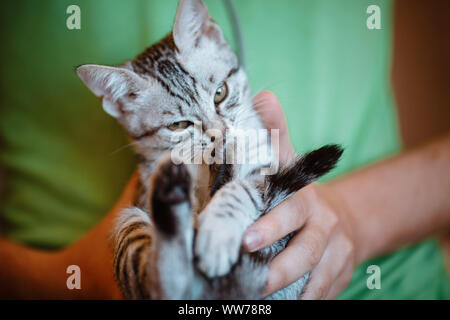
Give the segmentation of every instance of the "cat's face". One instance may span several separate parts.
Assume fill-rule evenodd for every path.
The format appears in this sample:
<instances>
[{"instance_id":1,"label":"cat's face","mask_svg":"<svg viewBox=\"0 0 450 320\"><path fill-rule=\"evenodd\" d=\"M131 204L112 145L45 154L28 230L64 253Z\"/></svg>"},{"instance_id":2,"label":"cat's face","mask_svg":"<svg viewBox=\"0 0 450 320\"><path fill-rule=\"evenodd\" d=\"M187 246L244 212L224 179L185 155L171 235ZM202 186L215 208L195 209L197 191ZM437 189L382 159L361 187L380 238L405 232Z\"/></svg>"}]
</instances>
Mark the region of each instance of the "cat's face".
<instances>
[{"instance_id":1,"label":"cat's face","mask_svg":"<svg viewBox=\"0 0 450 320\"><path fill-rule=\"evenodd\" d=\"M236 57L223 37L222 32L216 23L212 21L202 0L181 0L178 9L172 34L162 40L148 49L134 60L121 67L112 67L93 65L78 66L77 73L84 82L97 96L101 97L105 111L116 118L125 129L134 142L137 152L149 160L155 159L161 152L171 150L176 147L188 150L194 146L201 149L210 148L212 143L222 142L218 134L224 136L226 130L237 128L259 128L261 124L253 109L245 72L240 67Z\"/></svg>"}]
</instances>

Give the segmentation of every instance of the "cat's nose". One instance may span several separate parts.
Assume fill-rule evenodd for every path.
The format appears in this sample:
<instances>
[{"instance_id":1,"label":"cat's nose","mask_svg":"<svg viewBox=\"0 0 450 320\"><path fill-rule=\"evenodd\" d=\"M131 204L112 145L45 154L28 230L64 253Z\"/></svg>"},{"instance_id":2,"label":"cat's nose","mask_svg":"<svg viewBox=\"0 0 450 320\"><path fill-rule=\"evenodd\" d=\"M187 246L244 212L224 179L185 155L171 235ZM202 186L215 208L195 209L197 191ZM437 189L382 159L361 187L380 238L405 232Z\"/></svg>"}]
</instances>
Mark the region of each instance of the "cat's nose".
<instances>
[{"instance_id":1,"label":"cat's nose","mask_svg":"<svg viewBox=\"0 0 450 320\"><path fill-rule=\"evenodd\" d=\"M210 142L211 143L216 144L220 144L224 139L223 132L219 130L209 130L207 134L208 139Z\"/></svg>"},{"instance_id":2,"label":"cat's nose","mask_svg":"<svg viewBox=\"0 0 450 320\"><path fill-rule=\"evenodd\" d=\"M214 120L209 123L209 129L214 129L214 131L217 131L224 132L225 130L226 129L224 124L223 121L218 120Z\"/></svg>"}]
</instances>

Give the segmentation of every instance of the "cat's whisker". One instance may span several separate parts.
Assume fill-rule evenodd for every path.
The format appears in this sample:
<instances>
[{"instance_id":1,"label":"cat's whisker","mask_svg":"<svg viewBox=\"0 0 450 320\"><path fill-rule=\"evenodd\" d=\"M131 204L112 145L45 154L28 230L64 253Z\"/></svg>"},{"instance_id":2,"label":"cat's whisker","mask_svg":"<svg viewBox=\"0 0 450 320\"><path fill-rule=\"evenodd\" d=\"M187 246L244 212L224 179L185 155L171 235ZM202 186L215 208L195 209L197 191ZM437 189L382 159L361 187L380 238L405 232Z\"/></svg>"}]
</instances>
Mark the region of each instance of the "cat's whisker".
<instances>
[{"instance_id":1,"label":"cat's whisker","mask_svg":"<svg viewBox=\"0 0 450 320\"><path fill-rule=\"evenodd\" d=\"M118 148L110 153L109 156L112 156L125 149L135 145L137 143L135 142L131 142L129 143L124 145Z\"/></svg>"},{"instance_id":2,"label":"cat's whisker","mask_svg":"<svg viewBox=\"0 0 450 320\"><path fill-rule=\"evenodd\" d=\"M264 85L261 85L256 91L255 89L256 94L252 97L254 98L257 96L259 92L264 91L275 91L275 88L283 84L286 80L282 79L280 79Z\"/></svg>"}]
</instances>

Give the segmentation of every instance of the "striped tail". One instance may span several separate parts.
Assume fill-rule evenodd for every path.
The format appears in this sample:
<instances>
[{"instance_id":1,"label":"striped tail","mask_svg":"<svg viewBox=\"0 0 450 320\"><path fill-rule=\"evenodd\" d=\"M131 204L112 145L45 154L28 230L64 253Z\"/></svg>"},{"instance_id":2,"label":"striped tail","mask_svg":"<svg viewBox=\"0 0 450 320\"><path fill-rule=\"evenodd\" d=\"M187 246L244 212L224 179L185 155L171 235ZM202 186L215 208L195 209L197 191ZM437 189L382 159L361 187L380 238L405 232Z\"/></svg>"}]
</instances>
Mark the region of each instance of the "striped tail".
<instances>
[{"instance_id":1,"label":"striped tail","mask_svg":"<svg viewBox=\"0 0 450 320\"><path fill-rule=\"evenodd\" d=\"M343 149L337 145L327 145L318 149L298 157L285 167L280 168L279 172L273 175L267 176L265 182L264 200L266 207L264 213L269 211L281 202L299 190L333 169L343 153Z\"/></svg>"}]
</instances>

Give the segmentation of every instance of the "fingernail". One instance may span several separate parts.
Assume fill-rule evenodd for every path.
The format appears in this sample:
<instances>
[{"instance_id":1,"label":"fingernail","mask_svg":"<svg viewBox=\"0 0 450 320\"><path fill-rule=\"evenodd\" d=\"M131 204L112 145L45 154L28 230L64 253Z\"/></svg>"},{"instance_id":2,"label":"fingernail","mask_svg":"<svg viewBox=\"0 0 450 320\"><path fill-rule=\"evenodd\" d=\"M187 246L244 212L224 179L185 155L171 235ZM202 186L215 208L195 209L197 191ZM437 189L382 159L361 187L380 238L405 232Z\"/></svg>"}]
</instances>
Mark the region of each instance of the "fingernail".
<instances>
[{"instance_id":1,"label":"fingernail","mask_svg":"<svg viewBox=\"0 0 450 320\"><path fill-rule=\"evenodd\" d=\"M244 238L244 244L248 251L254 251L259 248L259 247L261 243L261 237L259 233L254 231L251 231L247 233Z\"/></svg>"}]
</instances>

